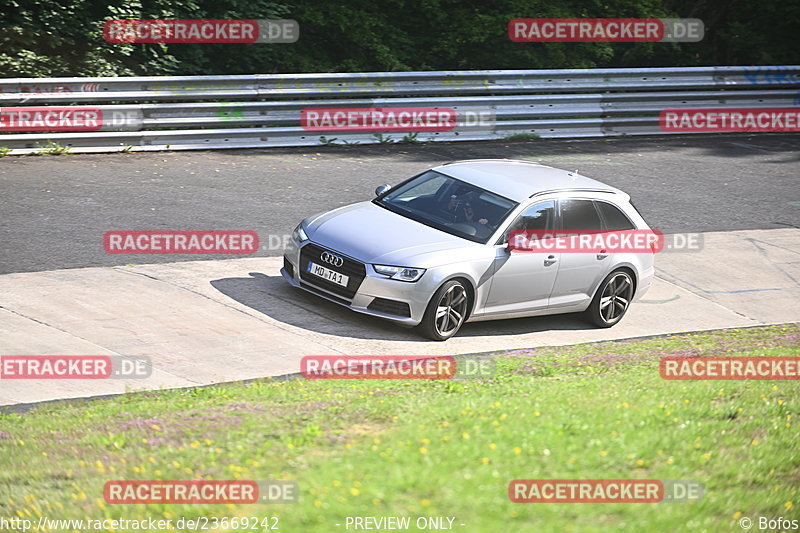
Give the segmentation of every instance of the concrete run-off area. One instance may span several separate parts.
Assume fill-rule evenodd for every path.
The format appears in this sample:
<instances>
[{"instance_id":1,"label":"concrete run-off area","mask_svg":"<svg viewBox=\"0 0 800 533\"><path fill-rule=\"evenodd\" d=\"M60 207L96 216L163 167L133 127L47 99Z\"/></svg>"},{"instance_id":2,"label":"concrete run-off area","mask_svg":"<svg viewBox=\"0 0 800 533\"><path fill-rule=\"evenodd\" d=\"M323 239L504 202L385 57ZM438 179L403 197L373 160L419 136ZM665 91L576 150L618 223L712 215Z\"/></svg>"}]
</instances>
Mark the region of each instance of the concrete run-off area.
<instances>
[{"instance_id":1,"label":"concrete run-off area","mask_svg":"<svg viewBox=\"0 0 800 533\"><path fill-rule=\"evenodd\" d=\"M467 324L455 338L443 343L430 342L407 329L355 313L292 288L279 276L280 257L267 257L82 268L0 275L0 355L118 355L126 357L148 356L153 364L150 377L138 380L0 380L0 405L121 393L133 390L184 387L296 373L304 355L450 355L567 344L690 331L799 321L800 313L800 229L772 229L704 233L702 251L661 252L656 259L657 277L646 298L633 306L623 322L611 329L594 329L576 315L554 316Z\"/></svg>"}]
</instances>

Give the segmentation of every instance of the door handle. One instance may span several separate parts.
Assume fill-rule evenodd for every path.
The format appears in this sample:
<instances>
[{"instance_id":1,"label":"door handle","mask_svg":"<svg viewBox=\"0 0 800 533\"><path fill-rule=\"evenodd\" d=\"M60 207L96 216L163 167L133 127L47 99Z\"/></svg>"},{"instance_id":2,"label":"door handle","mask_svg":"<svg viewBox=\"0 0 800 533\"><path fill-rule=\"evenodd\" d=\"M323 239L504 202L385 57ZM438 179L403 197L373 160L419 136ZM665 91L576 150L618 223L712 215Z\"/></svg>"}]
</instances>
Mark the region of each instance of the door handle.
<instances>
[{"instance_id":1,"label":"door handle","mask_svg":"<svg viewBox=\"0 0 800 533\"><path fill-rule=\"evenodd\" d=\"M557 260L554 255L549 255L544 261L544 265L547 266L549 266L557 262Z\"/></svg>"},{"instance_id":2,"label":"door handle","mask_svg":"<svg viewBox=\"0 0 800 533\"><path fill-rule=\"evenodd\" d=\"M601 260L606 258L610 254L608 254L606 249L601 249L599 253L596 255L597 260Z\"/></svg>"}]
</instances>

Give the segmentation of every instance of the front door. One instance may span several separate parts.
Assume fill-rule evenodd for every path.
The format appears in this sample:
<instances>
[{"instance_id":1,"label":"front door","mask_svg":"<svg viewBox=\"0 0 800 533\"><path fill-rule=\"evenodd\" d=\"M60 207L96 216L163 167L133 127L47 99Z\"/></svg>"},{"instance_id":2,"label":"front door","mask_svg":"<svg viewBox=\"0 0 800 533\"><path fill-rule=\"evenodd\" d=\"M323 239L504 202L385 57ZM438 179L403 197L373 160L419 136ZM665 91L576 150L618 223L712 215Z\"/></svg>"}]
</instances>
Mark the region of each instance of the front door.
<instances>
[{"instance_id":1,"label":"front door","mask_svg":"<svg viewBox=\"0 0 800 533\"><path fill-rule=\"evenodd\" d=\"M559 267L558 263L561 255L557 252L511 252L504 246L497 246L494 267L494 275L485 308L485 314L500 314L521 312L546 308L556 277ZM514 230L529 230L552 231L555 224L555 202L550 200L537 203L523 211L506 230L505 235Z\"/></svg>"}]
</instances>

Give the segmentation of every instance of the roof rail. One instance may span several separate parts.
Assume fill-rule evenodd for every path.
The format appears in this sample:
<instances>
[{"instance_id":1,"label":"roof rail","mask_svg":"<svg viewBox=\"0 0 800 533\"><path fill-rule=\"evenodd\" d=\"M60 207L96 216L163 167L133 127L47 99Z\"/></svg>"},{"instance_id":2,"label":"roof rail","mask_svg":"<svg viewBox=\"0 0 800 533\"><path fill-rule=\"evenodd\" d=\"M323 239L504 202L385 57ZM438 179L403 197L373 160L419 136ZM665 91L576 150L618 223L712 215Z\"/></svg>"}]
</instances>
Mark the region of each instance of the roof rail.
<instances>
[{"instance_id":1,"label":"roof rail","mask_svg":"<svg viewBox=\"0 0 800 533\"><path fill-rule=\"evenodd\" d=\"M532 161L514 159L502 158L484 158L480 159L456 160L447 162L439 166L445 166L458 163L485 162L508 162L525 163L540 166L545 166L540 163Z\"/></svg>"},{"instance_id":2,"label":"roof rail","mask_svg":"<svg viewBox=\"0 0 800 533\"><path fill-rule=\"evenodd\" d=\"M539 195L558 192L591 192L613 194L617 194L616 190L605 189L591 188L559 188L555 189L549 189L536 192L529 197L532 198Z\"/></svg>"}]
</instances>

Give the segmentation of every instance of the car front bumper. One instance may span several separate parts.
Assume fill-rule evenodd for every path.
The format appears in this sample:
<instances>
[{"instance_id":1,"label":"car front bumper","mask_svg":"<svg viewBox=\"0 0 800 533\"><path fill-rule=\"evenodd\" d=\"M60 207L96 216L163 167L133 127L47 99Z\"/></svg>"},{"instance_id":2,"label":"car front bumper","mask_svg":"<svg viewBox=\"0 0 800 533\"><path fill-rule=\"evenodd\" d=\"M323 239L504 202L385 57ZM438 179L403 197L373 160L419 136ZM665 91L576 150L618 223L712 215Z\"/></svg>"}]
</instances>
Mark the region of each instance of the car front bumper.
<instances>
[{"instance_id":1,"label":"car front bumper","mask_svg":"<svg viewBox=\"0 0 800 533\"><path fill-rule=\"evenodd\" d=\"M375 272L371 264L361 262L348 257L348 261L357 262L364 265L365 274L352 296L344 295L311 274L303 271L307 263L300 251L309 244L337 255L347 257L341 252L325 248L310 241L305 241L301 246L294 243L284 250L284 266L281 270L281 274L287 282L294 286L360 313L386 319L401 325L416 326L421 322L430 299L441 281L429 270L416 282L406 282L391 279Z\"/></svg>"}]
</instances>

